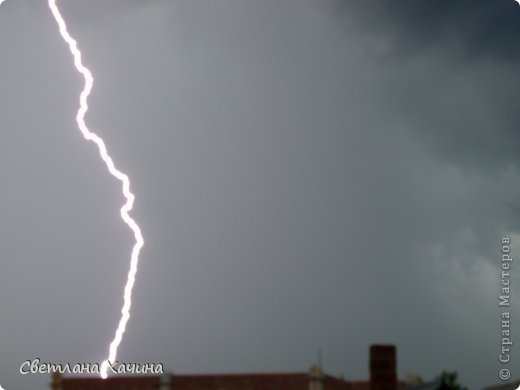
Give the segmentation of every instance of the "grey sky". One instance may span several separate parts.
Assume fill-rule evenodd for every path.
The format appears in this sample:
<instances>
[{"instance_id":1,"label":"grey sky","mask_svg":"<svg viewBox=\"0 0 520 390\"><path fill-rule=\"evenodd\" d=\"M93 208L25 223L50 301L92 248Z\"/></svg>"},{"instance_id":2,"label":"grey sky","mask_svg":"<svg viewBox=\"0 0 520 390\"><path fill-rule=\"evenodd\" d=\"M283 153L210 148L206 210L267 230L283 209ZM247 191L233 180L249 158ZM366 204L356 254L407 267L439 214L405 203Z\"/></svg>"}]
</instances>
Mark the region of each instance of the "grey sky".
<instances>
[{"instance_id":1,"label":"grey sky","mask_svg":"<svg viewBox=\"0 0 520 390\"><path fill-rule=\"evenodd\" d=\"M141 225L146 240L135 287L132 314L118 359L129 362L161 361L174 373L304 371L315 361L317 349L322 348L326 372L354 379L368 379L368 346L376 341L397 345L399 376L414 371L429 380L444 370L458 370L462 381L474 390L498 381L499 313L497 305L499 240L504 234L519 242L519 194L518 69L520 9L514 1L372 1L348 0L190 1L67 0L58 3L96 78L87 123L104 138L118 166L130 175L136 200L134 216ZM19 364L34 357L53 362L88 362L104 360L119 317L132 237L119 218L120 187L106 172L93 147L83 141L74 121L81 81L44 1L10 0L0 8L0 157L2 269L0 273L0 384L8 389L45 388L48 376L19 376ZM519 295L514 291L512 312L518 311ZM511 282L520 285L517 272Z\"/></svg>"}]
</instances>

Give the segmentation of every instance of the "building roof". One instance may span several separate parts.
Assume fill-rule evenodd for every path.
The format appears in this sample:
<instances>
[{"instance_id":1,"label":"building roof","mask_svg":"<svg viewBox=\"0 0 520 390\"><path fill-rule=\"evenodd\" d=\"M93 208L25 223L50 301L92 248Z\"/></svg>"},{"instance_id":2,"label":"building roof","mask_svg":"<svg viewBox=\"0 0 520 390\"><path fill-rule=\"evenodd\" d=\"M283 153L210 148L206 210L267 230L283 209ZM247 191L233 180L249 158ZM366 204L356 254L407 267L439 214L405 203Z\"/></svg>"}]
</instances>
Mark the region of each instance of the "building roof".
<instances>
[{"instance_id":1,"label":"building roof","mask_svg":"<svg viewBox=\"0 0 520 390\"><path fill-rule=\"evenodd\" d=\"M240 390L238 389L259 390L263 389L270 390L281 389L294 390L301 389L307 386L308 380L307 374L297 373L292 374L237 374L215 375L172 375L171 389L187 390L191 389Z\"/></svg>"},{"instance_id":2,"label":"building roof","mask_svg":"<svg viewBox=\"0 0 520 390\"><path fill-rule=\"evenodd\" d=\"M61 379L61 390L106 390L110 389L145 390L159 389L160 376L118 376L116 377L111 377L104 380L98 377L66 377Z\"/></svg>"},{"instance_id":3,"label":"building roof","mask_svg":"<svg viewBox=\"0 0 520 390\"><path fill-rule=\"evenodd\" d=\"M170 388L177 390L190 390L194 389L215 390L258 390L262 389L269 390L281 389L294 390L300 390L306 388L308 383L308 375L305 373L288 373L284 374L229 374L207 375L170 375ZM158 390L160 384L161 376L115 376L104 380L98 377L78 378L74 377L61 379L61 390ZM344 389L340 387L335 386L330 389L344 390Z\"/></svg>"},{"instance_id":4,"label":"building roof","mask_svg":"<svg viewBox=\"0 0 520 390\"><path fill-rule=\"evenodd\" d=\"M307 390L309 385L309 373L277 373L241 374L170 375L170 389L175 390L267 390ZM61 377L61 390L158 390L160 386L161 376L157 375L147 376L126 376L121 375L103 379L96 377ZM349 381L329 375L323 373L324 390L370 390L370 381ZM400 382L399 389L405 389L404 384Z\"/></svg>"}]
</instances>

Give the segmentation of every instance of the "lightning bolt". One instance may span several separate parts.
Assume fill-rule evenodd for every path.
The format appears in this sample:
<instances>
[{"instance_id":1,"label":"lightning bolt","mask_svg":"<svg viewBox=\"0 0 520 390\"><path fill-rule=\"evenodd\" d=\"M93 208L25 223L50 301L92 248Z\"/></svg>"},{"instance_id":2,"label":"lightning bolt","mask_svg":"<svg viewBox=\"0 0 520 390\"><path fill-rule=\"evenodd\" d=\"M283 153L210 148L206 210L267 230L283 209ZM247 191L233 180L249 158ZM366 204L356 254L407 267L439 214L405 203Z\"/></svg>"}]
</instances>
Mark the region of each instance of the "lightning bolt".
<instances>
[{"instance_id":1,"label":"lightning bolt","mask_svg":"<svg viewBox=\"0 0 520 390\"><path fill-rule=\"evenodd\" d=\"M106 378L108 369L110 364L116 362L117 350L126 328L126 325L130 317L131 299L131 295L137 269L140 250L144 244L143 238L139 227L133 218L129 215L129 211L132 209L135 197L130 190L130 182L128 176L115 167L112 159L108 153L104 141L97 135L89 130L85 122L85 115L88 109L87 99L92 89L93 83L93 77L89 69L83 65L81 52L78 48L76 40L72 38L68 32L66 24L56 4L56 0L49 0L48 5L58 25L61 36L68 45L73 58L76 69L83 77L85 82L83 90L80 95L80 106L77 113L76 119L79 129L86 140L94 142L98 149L100 156L106 165L109 172L122 183L122 192L126 200L120 211L123 221L127 224L134 234L135 240L131 255L130 268L127 281L124 290L124 302L121 313L122 315L113 340L110 345L108 358L101 365L100 373L102 378Z\"/></svg>"},{"instance_id":2,"label":"lightning bolt","mask_svg":"<svg viewBox=\"0 0 520 390\"><path fill-rule=\"evenodd\" d=\"M120 181L122 185L122 193L126 200L120 211L121 216L123 220L133 232L135 240L131 255L130 267L126 284L124 290L124 303L121 312L122 316L116 330L114 338L109 347L109 356L102 364L100 370L100 374L102 378L106 378L110 363L116 362L117 350L126 329L126 325L130 317L131 299L131 295L138 264L140 250L144 244L144 240L139 227L135 221L129 214L132 209L135 198L134 194L130 191L130 182L128 176L116 168L103 140L97 135L89 130L85 122L85 115L88 109L87 100L93 85L93 77L88 68L83 65L81 53L77 46L77 42L71 36L68 32L66 24L56 4L56 0L49 0L48 5L58 25L61 36L68 45L71 53L74 59L74 63L77 70L83 77L85 82L83 90L80 95L80 106L77 113L76 118L79 129L86 140L94 142L98 148L99 153L102 159L105 163L110 174ZM7 0L0 0L0 5L6 1ZM4 389L0 385L0 390Z\"/></svg>"}]
</instances>

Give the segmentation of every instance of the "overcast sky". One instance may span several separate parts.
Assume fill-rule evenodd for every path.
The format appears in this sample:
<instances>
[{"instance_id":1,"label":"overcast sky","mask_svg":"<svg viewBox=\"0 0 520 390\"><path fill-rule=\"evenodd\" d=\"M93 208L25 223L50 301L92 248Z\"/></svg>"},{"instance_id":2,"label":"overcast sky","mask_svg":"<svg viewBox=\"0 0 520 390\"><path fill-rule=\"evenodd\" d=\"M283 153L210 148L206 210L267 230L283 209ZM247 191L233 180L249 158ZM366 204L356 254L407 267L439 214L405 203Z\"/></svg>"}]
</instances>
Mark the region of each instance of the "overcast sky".
<instances>
[{"instance_id":1,"label":"overcast sky","mask_svg":"<svg viewBox=\"0 0 520 390\"><path fill-rule=\"evenodd\" d=\"M306 371L322 349L325 372L359 380L368 379L368 348L373 342L397 345L399 377L415 372L428 381L444 370L454 370L471 390L497 383L500 324L498 305L500 237L512 237L514 258L520 251L520 66L520 9L514 0L260 0L63 0L58 3L95 79L87 121L91 129L104 137L118 167L130 175L136 198L134 214L145 236L131 315L118 358L126 362L162 362L173 373L275 372ZM133 237L118 216L123 201L118 183L106 171L93 145L85 142L74 123L82 83L45 1L9 0L0 7L0 384L8 390L47 388L48 375L19 375L21 363L37 358L47 362L98 362L105 359L119 319ZM513 312L520 310L520 274L513 270ZM520 326L520 316L512 314L513 338Z\"/></svg>"}]
</instances>

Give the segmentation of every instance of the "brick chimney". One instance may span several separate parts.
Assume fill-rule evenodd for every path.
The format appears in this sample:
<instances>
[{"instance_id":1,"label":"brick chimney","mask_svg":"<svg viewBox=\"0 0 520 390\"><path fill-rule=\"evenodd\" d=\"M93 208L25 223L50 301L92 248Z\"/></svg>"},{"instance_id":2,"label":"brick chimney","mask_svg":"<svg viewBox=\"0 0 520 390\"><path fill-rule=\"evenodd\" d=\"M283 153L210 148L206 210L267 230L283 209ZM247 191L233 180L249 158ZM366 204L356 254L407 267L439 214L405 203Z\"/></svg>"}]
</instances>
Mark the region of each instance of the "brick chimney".
<instances>
[{"instance_id":1,"label":"brick chimney","mask_svg":"<svg viewBox=\"0 0 520 390\"><path fill-rule=\"evenodd\" d=\"M370 390L398 390L397 375L397 369L396 348L392 345L372 345L370 348Z\"/></svg>"}]
</instances>

